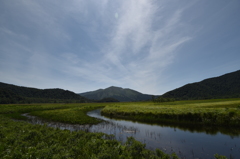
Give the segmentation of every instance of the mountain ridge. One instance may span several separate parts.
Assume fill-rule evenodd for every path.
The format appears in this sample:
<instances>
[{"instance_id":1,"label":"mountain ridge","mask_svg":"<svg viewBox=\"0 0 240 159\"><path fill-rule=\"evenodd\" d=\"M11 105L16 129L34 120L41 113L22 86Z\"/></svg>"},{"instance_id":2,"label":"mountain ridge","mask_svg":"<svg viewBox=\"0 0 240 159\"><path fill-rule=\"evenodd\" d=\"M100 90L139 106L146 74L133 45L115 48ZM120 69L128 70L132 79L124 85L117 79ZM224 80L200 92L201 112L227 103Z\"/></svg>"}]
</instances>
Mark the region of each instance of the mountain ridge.
<instances>
[{"instance_id":1,"label":"mountain ridge","mask_svg":"<svg viewBox=\"0 0 240 159\"><path fill-rule=\"evenodd\" d=\"M100 100L106 98L113 98L118 100L122 102L137 101L142 101L149 100L153 97L151 96L153 95L143 94L137 91L127 88L123 88L114 86L110 86L110 87L103 89L98 89L98 90L81 93L78 94L82 96L83 96L89 99L98 100Z\"/></svg>"},{"instance_id":2,"label":"mountain ridge","mask_svg":"<svg viewBox=\"0 0 240 159\"><path fill-rule=\"evenodd\" d=\"M48 89L40 89L28 87L18 86L12 84L8 84L0 82L0 104L9 103L28 103L65 102L113 102L118 101L122 102L137 101L148 101L152 99L153 95L145 94L139 92L128 88L124 88L113 86L109 87L105 89L98 89L98 90L81 93L76 94L76 93L58 88ZM240 98L240 70L228 73L217 77L213 77L203 80L199 82L190 83L165 93L162 95L156 97L165 98L173 98L177 100L188 100L201 99L224 98ZM92 98L94 100L88 100Z\"/></svg>"},{"instance_id":3,"label":"mountain ridge","mask_svg":"<svg viewBox=\"0 0 240 159\"><path fill-rule=\"evenodd\" d=\"M240 98L240 70L236 70L238 71L227 73L225 74L220 76L208 78L203 80L199 82L190 83L183 86L170 91L163 94L161 97L168 98L174 98L179 100L192 99L201 99L222 98Z\"/></svg>"},{"instance_id":4,"label":"mountain ridge","mask_svg":"<svg viewBox=\"0 0 240 159\"><path fill-rule=\"evenodd\" d=\"M75 93L70 91L57 88L49 89L40 89L28 87L18 86L12 84L8 84L0 82L0 103L4 104L11 103L32 103L36 102L38 103L42 103L51 102L49 103L56 102L86 102L89 100Z\"/></svg>"}]
</instances>

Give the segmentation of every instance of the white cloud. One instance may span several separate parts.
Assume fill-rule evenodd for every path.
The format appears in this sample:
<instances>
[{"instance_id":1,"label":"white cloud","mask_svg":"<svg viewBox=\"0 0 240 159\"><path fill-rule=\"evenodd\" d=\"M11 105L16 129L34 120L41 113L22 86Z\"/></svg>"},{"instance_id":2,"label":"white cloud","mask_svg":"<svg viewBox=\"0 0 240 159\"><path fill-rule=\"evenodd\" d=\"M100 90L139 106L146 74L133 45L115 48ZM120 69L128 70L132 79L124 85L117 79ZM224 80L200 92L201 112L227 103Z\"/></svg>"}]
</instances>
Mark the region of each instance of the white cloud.
<instances>
[{"instance_id":1,"label":"white cloud","mask_svg":"<svg viewBox=\"0 0 240 159\"><path fill-rule=\"evenodd\" d=\"M138 1L133 0L131 1L123 1L120 7L119 16L119 20L114 27L111 38L104 51L106 53L105 58L105 62L111 63L114 68L115 66L121 75L126 76L118 80L121 81L123 85L132 85L128 87L134 87L139 90L146 91L142 86L151 87L148 91L156 92L156 81L161 79L161 71L173 61L174 57L174 51L180 46L191 39L188 35L184 34L187 28L183 28L181 24L181 15L184 10L180 8L175 11L171 10L168 15L165 15L165 18L158 17L167 8L166 4L159 2L157 6L153 1L142 0ZM179 30L184 29L183 32Z\"/></svg>"},{"instance_id":2,"label":"white cloud","mask_svg":"<svg viewBox=\"0 0 240 159\"><path fill-rule=\"evenodd\" d=\"M187 34L187 27L183 26L181 19L184 9L180 8L173 10L169 10L168 4L163 1L135 0L121 1L111 1L107 0L97 1L90 1L78 0L54 2L44 1L34 1L26 0L17 2L18 5L9 8L16 9L17 13L21 13L21 21L13 22L25 28L25 30L20 30L8 29L0 25L0 31L7 35L7 39L13 40L14 47L5 46L1 48L12 52L17 55L18 48L21 48L15 62L22 66L26 65L21 71L25 69L24 75L31 79L34 77L40 79L37 81L63 81L69 77L74 78L76 83L98 83L102 85L113 85L127 87L135 89L145 93L157 92L157 82L161 80L161 71L173 61L177 48L191 39ZM20 54L27 58L27 63L23 64ZM23 41L31 43L26 45L21 39L26 39ZM117 12L118 18L114 17ZM20 17L15 14L15 18ZM53 71L56 76L52 75ZM15 37L19 38L17 41Z\"/></svg>"}]
</instances>

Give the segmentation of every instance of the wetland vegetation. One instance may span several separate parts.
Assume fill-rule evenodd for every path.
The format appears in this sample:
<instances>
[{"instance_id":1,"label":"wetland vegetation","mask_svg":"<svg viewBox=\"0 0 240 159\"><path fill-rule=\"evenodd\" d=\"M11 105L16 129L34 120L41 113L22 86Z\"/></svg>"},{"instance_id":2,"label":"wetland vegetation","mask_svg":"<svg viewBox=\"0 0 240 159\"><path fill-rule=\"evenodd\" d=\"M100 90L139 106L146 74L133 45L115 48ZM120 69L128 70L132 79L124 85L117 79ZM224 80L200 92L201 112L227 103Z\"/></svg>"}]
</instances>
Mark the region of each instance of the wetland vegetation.
<instances>
[{"instance_id":1,"label":"wetland vegetation","mask_svg":"<svg viewBox=\"0 0 240 159\"><path fill-rule=\"evenodd\" d=\"M145 102L133 103L128 103L114 104L106 106L101 112L103 115L115 118L120 118L151 123L160 123L158 124L164 123L185 124L183 125L190 124L196 124L203 125L232 127L233 126L240 126L240 99L213 99L209 100L197 100L181 101L158 103Z\"/></svg>"},{"instance_id":2,"label":"wetland vegetation","mask_svg":"<svg viewBox=\"0 0 240 159\"><path fill-rule=\"evenodd\" d=\"M115 139L113 135L109 135L102 133L92 133L85 131L73 131L51 128L46 125L34 125L20 120L26 120L27 117L20 115L24 113L40 117L49 121L55 121L74 124L98 124L101 120L87 116L87 112L95 109L102 108L102 114L116 118L125 118L133 120L154 123L162 123L166 122L175 123L182 123L186 124L197 123L204 125L219 125L229 127L239 126L240 122L240 99L215 100L181 101L159 103L145 102L119 103L88 103L66 104L24 104L0 105L0 154L0 158L174 158L178 158L176 154L165 154L162 150L158 149L151 151L145 148L145 144L135 140L134 138L130 137L123 143ZM223 156L215 155L215 158L223 158ZM16 119L15 121L11 119Z\"/></svg>"},{"instance_id":3,"label":"wetland vegetation","mask_svg":"<svg viewBox=\"0 0 240 159\"><path fill-rule=\"evenodd\" d=\"M46 117L49 120L57 120L61 118L59 115L63 115L65 113L72 117L68 119L63 118L63 122L70 122L70 120L75 119L73 121L80 124L89 122L90 124L100 122L96 119L89 120L90 117L86 117L86 111L99 108L99 105L93 104L88 104L88 106L79 104L39 104L35 105L0 105L0 158L92 158L105 158L103 159L112 158L153 158L177 158L176 154L169 155L164 153L160 150L152 151L145 149L145 145L131 137L130 136L124 144L116 140L113 135L109 135L102 133L91 133L83 131L74 131L64 130L47 127L47 125L35 125L22 121L11 120L11 118L19 120L27 119L23 117L19 114L33 112L33 114ZM54 118L48 118L50 114L56 117ZM84 116L75 115L79 113ZM76 114L72 114L75 110Z\"/></svg>"}]
</instances>

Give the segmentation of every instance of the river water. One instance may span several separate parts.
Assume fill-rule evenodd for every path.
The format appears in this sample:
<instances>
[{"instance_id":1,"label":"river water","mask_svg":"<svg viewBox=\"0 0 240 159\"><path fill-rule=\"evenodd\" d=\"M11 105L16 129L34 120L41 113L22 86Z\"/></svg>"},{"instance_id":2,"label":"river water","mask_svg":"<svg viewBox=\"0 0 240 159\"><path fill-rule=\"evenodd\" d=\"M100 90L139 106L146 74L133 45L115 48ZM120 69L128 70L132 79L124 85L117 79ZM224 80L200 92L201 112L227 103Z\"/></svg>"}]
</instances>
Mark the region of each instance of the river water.
<instances>
[{"instance_id":1,"label":"river water","mask_svg":"<svg viewBox=\"0 0 240 159\"><path fill-rule=\"evenodd\" d=\"M104 120L103 122L96 125L90 125L66 124L55 122L47 122L36 117L25 114L24 115L31 119L30 122L34 124L46 124L49 126L62 129L67 129L72 131L83 130L91 132L102 132L108 134L113 134L118 141L125 142L127 137L133 136L137 140L141 142L146 144L146 148L153 150L158 148L167 153L170 154L174 152L181 158L192 159L214 159L214 154L219 153L217 154L223 155L229 158L240 159L240 131L235 131L229 135L222 133L219 131L197 129L195 130L192 128L179 128L172 126L164 126L141 123L129 121L112 119L102 116L101 117L100 109L88 112L87 115Z\"/></svg>"}]
</instances>

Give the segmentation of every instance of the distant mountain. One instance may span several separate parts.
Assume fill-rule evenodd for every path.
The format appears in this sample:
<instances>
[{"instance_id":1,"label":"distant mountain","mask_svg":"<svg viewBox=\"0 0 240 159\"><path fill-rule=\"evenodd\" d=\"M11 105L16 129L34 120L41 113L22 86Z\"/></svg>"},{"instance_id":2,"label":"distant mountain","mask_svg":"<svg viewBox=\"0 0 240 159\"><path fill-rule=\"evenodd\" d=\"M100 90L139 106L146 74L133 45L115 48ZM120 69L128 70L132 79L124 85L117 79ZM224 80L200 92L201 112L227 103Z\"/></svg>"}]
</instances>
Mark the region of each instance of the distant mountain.
<instances>
[{"instance_id":1,"label":"distant mountain","mask_svg":"<svg viewBox=\"0 0 240 159\"><path fill-rule=\"evenodd\" d=\"M89 99L97 100L101 100L105 98L112 98L117 99L117 100L122 102L133 101L143 101L152 99L152 95L143 94L134 90L128 89L127 88L125 89L118 87L111 86L111 87L105 89L101 89L94 91L82 93L79 93L79 95L83 96Z\"/></svg>"},{"instance_id":2,"label":"distant mountain","mask_svg":"<svg viewBox=\"0 0 240 159\"><path fill-rule=\"evenodd\" d=\"M0 104L7 103L37 103L56 102L84 102L88 101L87 99L73 92L67 90L59 89L40 89L24 87L8 84L0 82Z\"/></svg>"},{"instance_id":3,"label":"distant mountain","mask_svg":"<svg viewBox=\"0 0 240 159\"><path fill-rule=\"evenodd\" d=\"M162 97L167 98L173 98L181 100L190 99L201 99L222 98L240 98L240 70L238 70L238 71L230 73L217 77L206 79L200 82L192 83L168 92L162 95Z\"/></svg>"}]
</instances>

